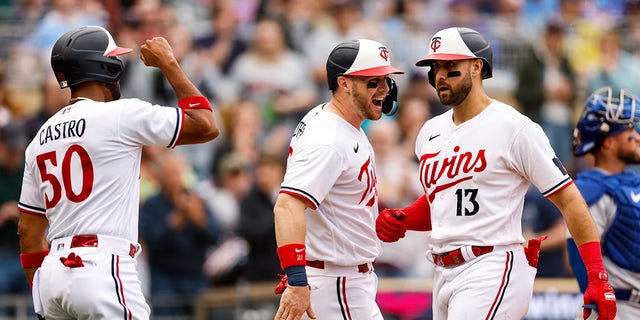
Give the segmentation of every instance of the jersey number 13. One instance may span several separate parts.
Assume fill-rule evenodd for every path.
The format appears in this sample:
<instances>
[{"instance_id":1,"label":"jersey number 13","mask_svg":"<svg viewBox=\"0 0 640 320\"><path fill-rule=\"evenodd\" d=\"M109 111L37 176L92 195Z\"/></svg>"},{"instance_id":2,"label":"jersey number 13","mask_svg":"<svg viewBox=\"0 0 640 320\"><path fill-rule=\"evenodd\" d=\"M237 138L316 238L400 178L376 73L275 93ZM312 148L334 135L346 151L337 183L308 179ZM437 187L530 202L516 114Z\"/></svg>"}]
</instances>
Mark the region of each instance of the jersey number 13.
<instances>
[{"instance_id":1,"label":"jersey number 13","mask_svg":"<svg viewBox=\"0 0 640 320\"><path fill-rule=\"evenodd\" d=\"M457 206L457 210L456 215L459 216L472 216L476 214L479 210L479 205L476 200L478 189L456 189ZM468 207L471 206L471 208Z\"/></svg>"}]
</instances>

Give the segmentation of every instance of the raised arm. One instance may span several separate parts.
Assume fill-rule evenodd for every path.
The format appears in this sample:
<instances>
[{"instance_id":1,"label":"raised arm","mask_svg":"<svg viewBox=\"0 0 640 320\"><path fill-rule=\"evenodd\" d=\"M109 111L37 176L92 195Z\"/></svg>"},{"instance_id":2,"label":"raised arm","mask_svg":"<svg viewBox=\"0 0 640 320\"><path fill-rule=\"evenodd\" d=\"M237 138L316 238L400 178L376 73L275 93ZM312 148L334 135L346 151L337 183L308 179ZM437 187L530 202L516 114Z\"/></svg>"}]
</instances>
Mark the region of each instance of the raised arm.
<instances>
[{"instance_id":1,"label":"raised arm","mask_svg":"<svg viewBox=\"0 0 640 320\"><path fill-rule=\"evenodd\" d=\"M165 38L161 37L155 37L146 41L141 47L141 60L148 66L159 68L171 85L178 100L178 106L184 110L185 116L177 144L190 144L207 142L215 138L219 135L219 128L212 111L212 107L208 100L202 94L186 75L180 66L174 55L171 47Z\"/></svg>"}]
</instances>

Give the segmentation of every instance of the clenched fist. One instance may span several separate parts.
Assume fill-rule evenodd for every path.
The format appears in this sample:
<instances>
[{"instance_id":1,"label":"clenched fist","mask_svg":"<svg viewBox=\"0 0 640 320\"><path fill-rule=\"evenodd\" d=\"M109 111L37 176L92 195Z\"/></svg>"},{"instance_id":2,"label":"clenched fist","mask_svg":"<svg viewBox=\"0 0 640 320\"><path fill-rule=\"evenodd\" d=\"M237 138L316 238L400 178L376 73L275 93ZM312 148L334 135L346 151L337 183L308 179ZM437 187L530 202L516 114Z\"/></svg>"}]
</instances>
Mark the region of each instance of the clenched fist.
<instances>
[{"instance_id":1,"label":"clenched fist","mask_svg":"<svg viewBox=\"0 0 640 320\"><path fill-rule=\"evenodd\" d=\"M146 66L155 67L161 68L161 67L170 63L175 63L176 59L173 53L173 50L166 39L162 37L156 37L147 40L140 46L141 55L140 57Z\"/></svg>"},{"instance_id":2,"label":"clenched fist","mask_svg":"<svg viewBox=\"0 0 640 320\"><path fill-rule=\"evenodd\" d=\"M385 209L381 211L376 220L376 232L379 239L385 242L394 242L404 237L407 230L405 223L402 220L408 216L405 213L398 209Z\"/></svg>"}]
</instances>

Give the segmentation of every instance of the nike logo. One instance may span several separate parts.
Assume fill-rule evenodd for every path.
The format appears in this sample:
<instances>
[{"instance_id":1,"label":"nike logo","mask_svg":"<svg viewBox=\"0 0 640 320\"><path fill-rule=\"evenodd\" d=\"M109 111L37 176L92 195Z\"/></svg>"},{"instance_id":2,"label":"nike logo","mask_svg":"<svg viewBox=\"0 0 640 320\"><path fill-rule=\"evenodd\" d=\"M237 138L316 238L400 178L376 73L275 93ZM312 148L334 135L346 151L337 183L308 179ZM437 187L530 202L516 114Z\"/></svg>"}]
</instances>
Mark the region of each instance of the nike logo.
<instances>
[{"instance_id":1,"label":"nike logo","mask_svg":"<svg viewBox=\"0 0 640 320\"><path fill-rule=\"evenodd\" d=\"M200 103L189 103L189 106L190 108L200 105Z\"/></svg>"},{"instance_id":2,"label":"nike logo","mask_svg":"<svg viewBox=\"0 0 640 320\"><path fill-rule=\"evenodd\" d=\"M438 135L433 135L429 137L429 141L430 141L440 136L440 134L436 134Z\"/></svg>"},{"instance_id":3,"label":"nike logo","mask_svg":"<svg viewBox=\"0 0 640 320\"><path fill-rule=\"evenodd\" d=\"M354 152L357 153L359 149L359 144L355 144L357 145L353 147Z\"/></svg>"},{"instance_id":4,"label":"nike logo","mask_svg":"<svg viewBox=\"0 0 640 320\"><path fill-rule=\"evenodd\" d=\"M631 192L630 194L633 201L636 203L640 202L640 193Z\"/></svg>"},{"instance_id":5,"label":"nike logo","mask_svg":"<svg viewBox=\"0 0 640 320\"><path fill-rule=\"evenodd\" d=\"M297 248L293 250L297 253L301 253L306 249L302 248L298 248L300 249Z\"/></svg>"}]
</instances>

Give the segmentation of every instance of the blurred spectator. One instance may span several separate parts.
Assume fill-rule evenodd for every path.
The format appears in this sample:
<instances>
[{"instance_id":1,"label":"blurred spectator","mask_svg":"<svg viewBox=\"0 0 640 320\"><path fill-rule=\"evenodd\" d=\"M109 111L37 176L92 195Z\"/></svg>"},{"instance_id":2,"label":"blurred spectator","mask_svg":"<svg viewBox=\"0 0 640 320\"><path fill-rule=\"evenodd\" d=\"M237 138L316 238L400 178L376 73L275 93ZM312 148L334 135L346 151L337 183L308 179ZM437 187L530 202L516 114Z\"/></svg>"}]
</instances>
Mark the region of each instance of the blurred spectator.
<instances>
[{"instance_id":1,"label":"blurred spectator","mask_svg":"<svg viewBox=\"0 0 640 320\"><path fill-rule=\"evenodd\" d=\"M263 1L261 2L271 4L270 10L264 13L264 17L270 17L274 18L282 25L285 32L286 41L289 47L298 52L303 52L308 35L313 27L317 17L322 15L321 7L323 1L317 0L280 0L276 1Z\"/></svg>"},{"instance_id":2,"label":"blurred spectator","mask_svg":"<svg viewBox=\"0 0 640 320\"><path fill-rule=\"evenodd\" d=\"M549 138L552 147L561 161L567 165L571 163L573 158L571 140L572 140L574 105L577 94L577 86L574 72L565 53L563 43L563 27L560 21L550 19L543 32L541 41L536 43L541 45L533 45L518 71L518 79L515 92L515 97L523 112L533 120L539 123Z\"/></svg>"},{"instance_id":3,"label":"blurred spectator","mask_svg":"<svg viewBox=\"0 0 640 320\"><path fill-rule=\"evenodd\" d=\"M546 235L548 238L542 242L536 277L545 278L553 278L569 276L568 270L566 246L566 227L563 218L561 214L551 201L543 197L539 191L534 187L530 188L525 196L522 219L523 233L526 240L539 237Z\"/></svg>"},{"instance_id":4,"label":"blurred spectator","mask_svg":"<svg viewBox=\"0 0 640 320\"><path fill-rule=\"evenodd\" d=\"M26 1L0 1L0 60L6 59L9 51L15 48L24 46L25 39L32 33L36 25L40 20L46 11L46 4L44 0L30 0Z\"/></svg>"},{"instance_id":5,"label":"blurred spectator","mask_svg":"<svg viewBox=\"0 0 640 320\"><path fill-rule=\"evenodd\" d=\"M30 288L24 276L24 272L19 258L20 254L17 225L19 217L19 212L17 204L21 189L24 166L24 152L28 142L27 136L22 123L14 119L0 128L0 276L0 294L30 294ZM0 304L0 318L17 316L15 310Z\"/></svg>"},{"instance_id":6,"label":"blurred spectator","mask_svg":"<svg viewBox=\"0 0 640 320\"><path fill-rule=\"evenodd\" d=\"M212 173L209 179L202 181L197 185L196 190L204 201L205 205L219 224L221 228L222 240L208 255L205 265L205 273L211 285L221 285L234 283L240 275L248 250L246 243L242 238L238 237L238 228L240 216L240 202L251 189L253 182L251 163L237 153L231 152L222 156L221 161L212 165Z\"/></svg>"},{"instance_id":7,"label":"blurred spectator","mask_svg":"<svg viewBox=\"0 0 640 320\"><path fill-rule=\"evenodd\" d=\"M45 121L65 106L67 106L71 97L69 88L61 89L54 75L49 73L45 78L41 89L43 97L41 106L38 113L30 117L26 120L25 125L29 139L33 139Z\"/></svg>"},{"instance_id":8,"label":"blurred spectator","mask_svg":"<svg viewBox=\"0 0 640 320\"><path fill-rule=\"evenodd\" d=\"M51 0L49 9L35 27L35 28L29 39L29 46L35 53L40 54L43 61L48 61L50 56L51 49L58 38L66 32L77 27L94 25L104 27L106 23L105 17L101 14L103 10L100 3L96 1L82 0Z\"/></svg>"},{"instance_id":9,"label":"blurred spectator","mask_svg":"<svg viewBox=\"0 0 640 320\"><path fill-rule=\"evenodd\" d=\"M522 20L522 15L520 14L525 0L497 0L499 1L490 1L495 4L496 10L495 14L488 22L489 29L483 33L490 34L495 39L489 39L490 43L495 47L493 50L493 68L506 71L513 75L517 72L517 68L527 59L526 54L529 50L532 35L526 21Z\"/></svg>"},{"instance_id":10,"label":"blurred spectator","mask_svg":"<svg viewBox=\"0 0 640 320\"><path fill-rule=\"evenodd\" d=\"M480 32L487 29L487 24L490 19L487 19L486 16L481 14L478 9L478 1L474 0L452 0L448 2L446 18L444 19L441 17L437 19L441 22L431 28L436 30L448 27L459 26L469 27Z\"/></svg>"},{"instance_id":11,"label":"blurred spectator","mask_svg":"<svg viewBox=\"0 0 640 320\"><path fill-rule=\"evenodd\" d=\"M411 74L407 86L400 89L401 97L409 97L421 99L425 101L429 107L429 108L432 117L438 115L449 109L449 107L442 104L439 99L434 88L428 83L427 73L424 69L415 73ZM399 104L398 113L401 108L402 104Z\"/></svg>"},{"instance_id":12,"label":"blurred spectator","mask_svg":"<svg viewBox=\"0 0 640 320\"><path fill-rule=\"evenodd\" d=\"M599 61L600 53L598 42L603 29L606 24L597 16L587 16L586 5L587 1L577 0L558 0L559 6L555 18L559 19L565 27L564 32L564 40L566 53L571 65L576 72L576 78L578 81L578 87L584 90L587 85L586 80L597 70Z\"/></svg>"},{"instance_id":13,"label":"blurred spectator","mask_svg":"<svg viewBox=\"0 0 640 320\"><path fill-rule=\"evenodd\" d=\"M367 128L367 135L370 141L374 151L378 194L378 203L381 208L392 208L403 207L411 203L424 192L419 180L414 177L418 171L418 164L412 161L413 157L408 156L402 152L399 146L400 131L398 125L394 120L382 119L379 121L371 121Z\"/></svg>"},{"instance_id":14,"label":"blurred spectator","mask_svg":"<svg viewBox=\"0 0 640 320\"><path fill-rule=\"evenodd\" d=\"M559 0L549 0L537 1L525 0L521 12L522 17L530 28L532 36L541 34L549 18L554 16L557 12L559 4Z\"/></svg>"},{"instance_id":15,"label":"blurred spectator","mask_svg":"<svg viewBox=\"0 0 640 320\"><path fill-rule=\"evenodd\" d=\"M282 28L275 20L265 19L257 23L249 50L243 53L232 66L231 77L238 87L237 91L238 97L248 99L260 106L263 122L267 129L278 123L290 126L292 130L310 106L316 102L317 96L311 77L311 71L304 56L290 49L286 45Z\"/></svg>"},{"instance_id":16,"label":"blurred spectator","mask_svg":"<svg viewBox=\"0 0 640 320\"><path fill-rule=\"evenodd\" d=\"M600 88L608 86L612 87L613 92L618 92L622 89L628 90L635 94L640 94L640 62L639 58L621 49L620 37L615 28L607 30L601 37L599 45L601 56L600 64L598 69L589 79L587 88L590 93Z\"/></svg>"},{"instance_id":17,"label":"blurred spectator","mask_svg":"<svg viewBox=\"0 0 640 320\"><path fill-rule=\"evenodd\" d=\"M208 248L217 243L220 234L220 230L212 214L197 193L191 191L189 179L191 167L180 153L173 151L166 151L156 158L156 175L162 190L142 203L140 215L140 236L145 245L150 272L152 301L152 313L156 316L192 316L195 297L206 286L207 282L202 270Z\"/></svg>"},{"instance_id":18,"label":"blurred spectator","mask_svg":"<svg viewBox=\"0 0 640 320\"><path fill-rule=\"evenodd\" d=\"M283 273L278 259L275 232L273 207L281 184L284 177L285 167L285 161L281 154L262 153L256 167L256 181L250 192L242 200L240 206L240 219L237 233L249 243L249 252L248 259L244 267L243 277L250 281L277 281L276 275Z\"/></svg>"},{"instance_id":19,"label":"blurred spectator","mask_svg":"<svg viewBox=\"0 0 640 320\"><path fill-rule=\"evenodd\" d=\"M206 205L215 216L221 227L224 232L234 234L238 228L239 210L239 202L247 193L253 184L251 163L238 154L231 152L223 156L220 161L213 166L211 178L198 184L196 189L200 196L204 199Z\"/></svg>"},{"instance_id":20,"label":"blurred spectator","mask_svg":"<svg viewBox=\"0 0 640 320\"><path fill-rule=\"evenodd\" d=\"M399 152L401 153L409 159L415 160L415 147L417 135L426 121L432 117L432 114L429 103L423 98L415 96L405 96L400 98L397 114L397 121L400 132L398 143L400 148Z\"/></svg>"},{"instance_id":21,"label":"blurred spectator","mask_svg":"<svg viewBox=\"0 0 640 320\"><path fill-rule=\"evenodd\" d=\"M258 159L260 147L266 133L264 129L262 116L258 105L251 101L247 100L240 100L231 104L221 111L221 115L223 126L221 142L216 147L213 166L217 166L223 156L230 152L233 152L238 154L247 161L254 163Z\"/></svg>"},{"instance_id":22,"label":"blurred spectator","mask_svg":"<svg viewBox=\"0 0 640 320\"><path fill-rule=\"evenodd\" d=\"M331 97L331 93L327 89L326 64L326 60L333 47L344 41L361 38L374 39L382 39L382 34L379 26L376 21L367 21L363 19L361 11L361 0L327 0L326 14L317 18L314 28L308 34L304 48L304 53L308 60L310 65L312 77L319 95L318 101L328 101Z\"/></svg>"},{"instance_id":23,"label":"blurred spectator","mask_svg":"<svg viewBox=\"0 0 640 320\"><path fill-rule=\"evenodd\" d=\"M198 50L218 69L220 73L225 75L229 73L231 66L238 56L246 50L247 46L244 39L240 38L237 30L238 22L238 18L234 10L232 1L228 0L224 1L216 1L211 8L211 18L210 29L207 34L195 40L194 46Z\"/></svg>"},{"instance_id":24,"label":"blurred spectator","mask_svg":"<svg viewBox=\"0 0 640 320\"><path fill-rule=\"evenodd\" d=\"M400 0L395 3L392 14L381 22L381 28L384 41L393 52L393 59L394 65L403 70L408 70L412 73L425 72L414 65L419 60L424 54L424 44L432 33L427 25L428 18L426 17L425 2L420 0ZM401 93L410 80L410 77L395 77ZM404 36L399 37L400 34Z\"/></svg>"},{"instance_id":25,"label":"blurred spectator","mask_svg":"<svg viewBox=\"0 0 640 320\"><path fill-rule=\"evenodd\" d=\"M5 64L3 60L0 60L0 126L3 126L9 122L13 116L11 111L5 103L6 91L7 90L5 82Z\"/></svg>"},{"instance_id":26,"label":"blurred spectator","mask_svg":"<svg viewBox=\"0 0 640 320\"><path fill-rule=\"evenodd\" d=\"M380 209L403 207L411 203L424 192L420 183L415 177L418 171L418 164L412 161L414 154L410 156L402 152L398 144L400 132L398 125L394 120L382 119L378 121L370 121L367 134L374 151L379 205ZM382 253L376 260L375 273L380 277L406 277L415 276L418 267L427 268L425 259L421 255L416 256L414 252L426 252L426 238L423 233L417 233L409 232L407 236L399 241L399 245L395 243L382 243Z\"/></svg>"},{"instance_id":27,"label":"blurred spectator","mask_svg":"<svg viewBox=\"0 0 640 320\"><path fill-rule=\"evenodd\" d=\"M640 0L627 0L625 5L623 18L621 20L616 26L617 32L619 33L621 46L623 50L632 54L635 56L640 58Z\"/></svg>"},{"instance_id":28,"label":"blurred spectator","mask_svg":"<svg viewBox=\"0 0 640 320\"><path fill-rule=\"evenodd\" d=\"M32 116L38 112L38 108L42 105L43 94L42 93L42 85L45 77L43 61L35 54L20 47L14 47L9 51L4 74L4 102L7 107L15 117L23 118Z\"/></svg>"}]
</instances>

